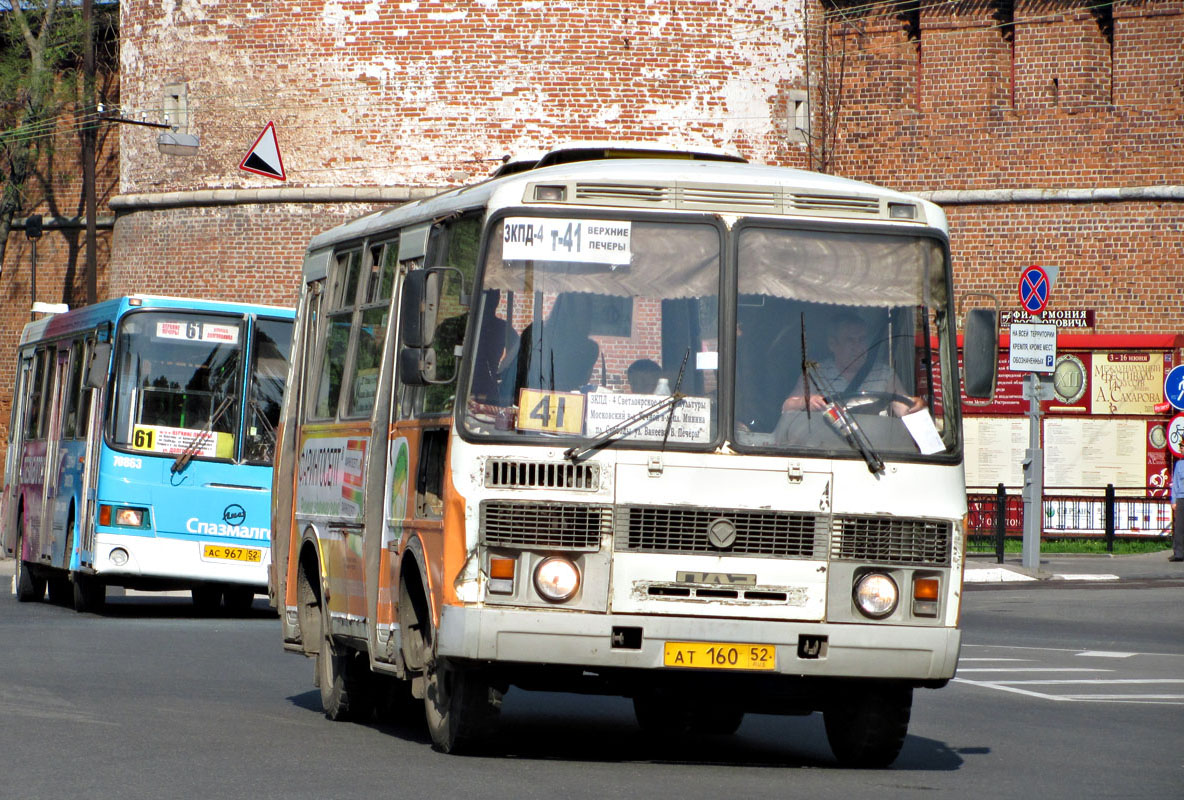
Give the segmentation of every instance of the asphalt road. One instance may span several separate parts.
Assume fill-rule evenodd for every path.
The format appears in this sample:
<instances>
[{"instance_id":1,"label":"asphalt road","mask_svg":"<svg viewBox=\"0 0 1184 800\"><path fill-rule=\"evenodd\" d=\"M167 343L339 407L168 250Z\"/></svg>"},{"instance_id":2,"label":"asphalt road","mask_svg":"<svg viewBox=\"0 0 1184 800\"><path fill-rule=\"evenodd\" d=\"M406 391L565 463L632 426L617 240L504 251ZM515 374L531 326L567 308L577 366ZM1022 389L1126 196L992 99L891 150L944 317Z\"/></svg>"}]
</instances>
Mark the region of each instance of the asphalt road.
<instances>
[{"instance_id":1,"label":"asphalt road","mask_svg":"<svg viewBox=\"0 0 1184 800\"><path fill-rule=\"evenodd\" d=\"M659 742L639 732L628 700L511 691L507 696L499 735L486 756L452 757L432 752L420 720L368 725L329 722L321 714L310 661L281 651L277 621L259 600L249 618L197 618L184 598L115 597L101 616L44 604L21 604L6 592L0 598L0 798L423 797L523 798L586 797L701 798L988 796L995 798L1181 797L1184 784L1184 582L1168 579L1088 585L1043 583L970 588L964 608L964 646L958 679L943 690L917 692L909 738L893 769L867 772L838 769L829 753L820 718L749 717L735 737Z\"/></svg>"}]
</instances>

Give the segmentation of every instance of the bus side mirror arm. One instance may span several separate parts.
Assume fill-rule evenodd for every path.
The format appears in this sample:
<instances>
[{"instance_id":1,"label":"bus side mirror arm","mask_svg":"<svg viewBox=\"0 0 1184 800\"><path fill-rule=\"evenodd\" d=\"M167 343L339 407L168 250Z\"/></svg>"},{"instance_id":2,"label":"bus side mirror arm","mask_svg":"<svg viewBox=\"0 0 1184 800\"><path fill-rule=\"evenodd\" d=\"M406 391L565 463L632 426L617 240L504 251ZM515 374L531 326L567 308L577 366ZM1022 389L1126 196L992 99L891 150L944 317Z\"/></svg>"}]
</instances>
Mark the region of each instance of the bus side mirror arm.
<instances>
[{"instance_id":1,"label":"bus side mirror arm","mask_svg":"<svg viewBox=\"0 0 1184 800\"><path fill-rule=\"evenodd\" d=\"M111 349L111 343L97 343L92 346L90 362L87 369L86 378L86 387L94 389L101 389L106 385L110 367Z\"/></svg>"}]
</instances>

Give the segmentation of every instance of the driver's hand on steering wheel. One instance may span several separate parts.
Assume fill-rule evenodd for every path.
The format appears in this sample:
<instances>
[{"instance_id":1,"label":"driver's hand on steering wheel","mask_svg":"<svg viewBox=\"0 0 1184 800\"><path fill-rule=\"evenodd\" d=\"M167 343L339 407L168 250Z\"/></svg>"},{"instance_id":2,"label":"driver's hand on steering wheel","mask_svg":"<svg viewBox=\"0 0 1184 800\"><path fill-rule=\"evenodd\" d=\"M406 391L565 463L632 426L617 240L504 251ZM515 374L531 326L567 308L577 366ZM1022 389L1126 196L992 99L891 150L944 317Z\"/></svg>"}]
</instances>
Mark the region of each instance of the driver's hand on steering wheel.
<instances>
[{"instance_id":1,"label":"driver's hand on steering wheel","mask_svg":"<svg viewBox=\"0 0 1184 800\"><path fill-rule=\"evenodd\" d=\"M919 411L926 407L922 397L908 397L912 401L910 405L898 400L894 400L891 404L891 412L893 416L900 417ZM907 397L907 395L898 395Z\"/></svg>"},{"instance_id":2,"label":"driver's hand on steering wheel","mask_svg":"<svg viewBox=\"0 0 1184 800\"><path fill-rule=\"evenodd\" d=\"M793 395L786 398L782 406L782 412L804 410L806 406L805 398L801 395ZM809 400L810 409L816 411L820 411L826 408L826 402L820 394L811 394Z\"/></svg>"}]
</instances>

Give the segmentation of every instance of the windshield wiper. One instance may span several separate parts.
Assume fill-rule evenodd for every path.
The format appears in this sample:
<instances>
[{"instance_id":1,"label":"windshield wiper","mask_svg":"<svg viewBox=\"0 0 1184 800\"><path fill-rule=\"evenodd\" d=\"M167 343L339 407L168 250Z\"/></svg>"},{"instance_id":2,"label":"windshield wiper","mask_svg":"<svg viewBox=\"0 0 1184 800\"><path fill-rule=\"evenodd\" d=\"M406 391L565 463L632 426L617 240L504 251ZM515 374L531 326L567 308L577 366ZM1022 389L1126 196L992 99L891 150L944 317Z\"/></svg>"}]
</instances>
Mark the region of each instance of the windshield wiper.
<instances>
[{"instance_id":1,"label":"windshield wiper","mask_svg":"<svg viewBox=\"0 0 1184 800\"><path fill-rule=\"evenodd\" d=\"M864 458L870 472L877 474L883 473L885 469L884 463L868 437L849 410L838 398L837 394L829 383L821 374L817 361L804 361L804 367L808 374L809 382L812 381L826 405L823 415L830 426L855 450Z\"/></svg>"},{"instance_id":2,"label":"windshield wiper","mask_svg":"<svg viewBox=\"0 0 1184 800\"><path fill-rule=\"evenodd\" d=\"M228 395L211 415L204 429L195 437L189 443L178 456L171 468L171 474L175 474L185 469L193 458L206 442L212 431L213 427L226 411L234 400L234 395Z\"/></svg>"},{"instance_id":3,"label":"windshield wiper","mask_svg":"<svg viewBox=\"0 0 1184 800\"><path fill-rule=\"evenodd\" d=\"M686 396L680 390L690 349L688 348L683 360L679 375L671 395L645 408L617 424L605 430L581 444L564 450L564 457L575 462L592 450L605 446L636 424L669 409L670 415L667 419L666 427L662 442L663 450L669 434L675 406Z\"/></svg>"}]
</instances>

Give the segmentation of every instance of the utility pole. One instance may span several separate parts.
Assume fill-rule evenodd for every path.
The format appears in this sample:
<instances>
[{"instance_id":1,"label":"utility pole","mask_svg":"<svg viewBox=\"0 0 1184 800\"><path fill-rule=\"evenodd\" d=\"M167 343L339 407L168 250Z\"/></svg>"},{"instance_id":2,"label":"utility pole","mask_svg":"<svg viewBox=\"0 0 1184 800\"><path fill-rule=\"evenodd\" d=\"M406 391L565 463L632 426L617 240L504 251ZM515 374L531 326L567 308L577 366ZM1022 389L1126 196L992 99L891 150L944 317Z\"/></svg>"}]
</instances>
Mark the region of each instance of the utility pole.
<instances>
[{"instance_id":1,"label":"utility pole","mask_svg":"<svg viewBox=\"0 0 1184 800\"><path fill-rule=\"evenodd\" d=\"M97 260L96 227L97 223L96 170L96 158L97 119L95 96L95 60L94 43L93 0L82 0L82 12L84 28L84 58L82 149L83 171L83 183L86 224L85 239L86 261L86 304L91 305L97 302Z\"/></svg>"}]
</instances>

